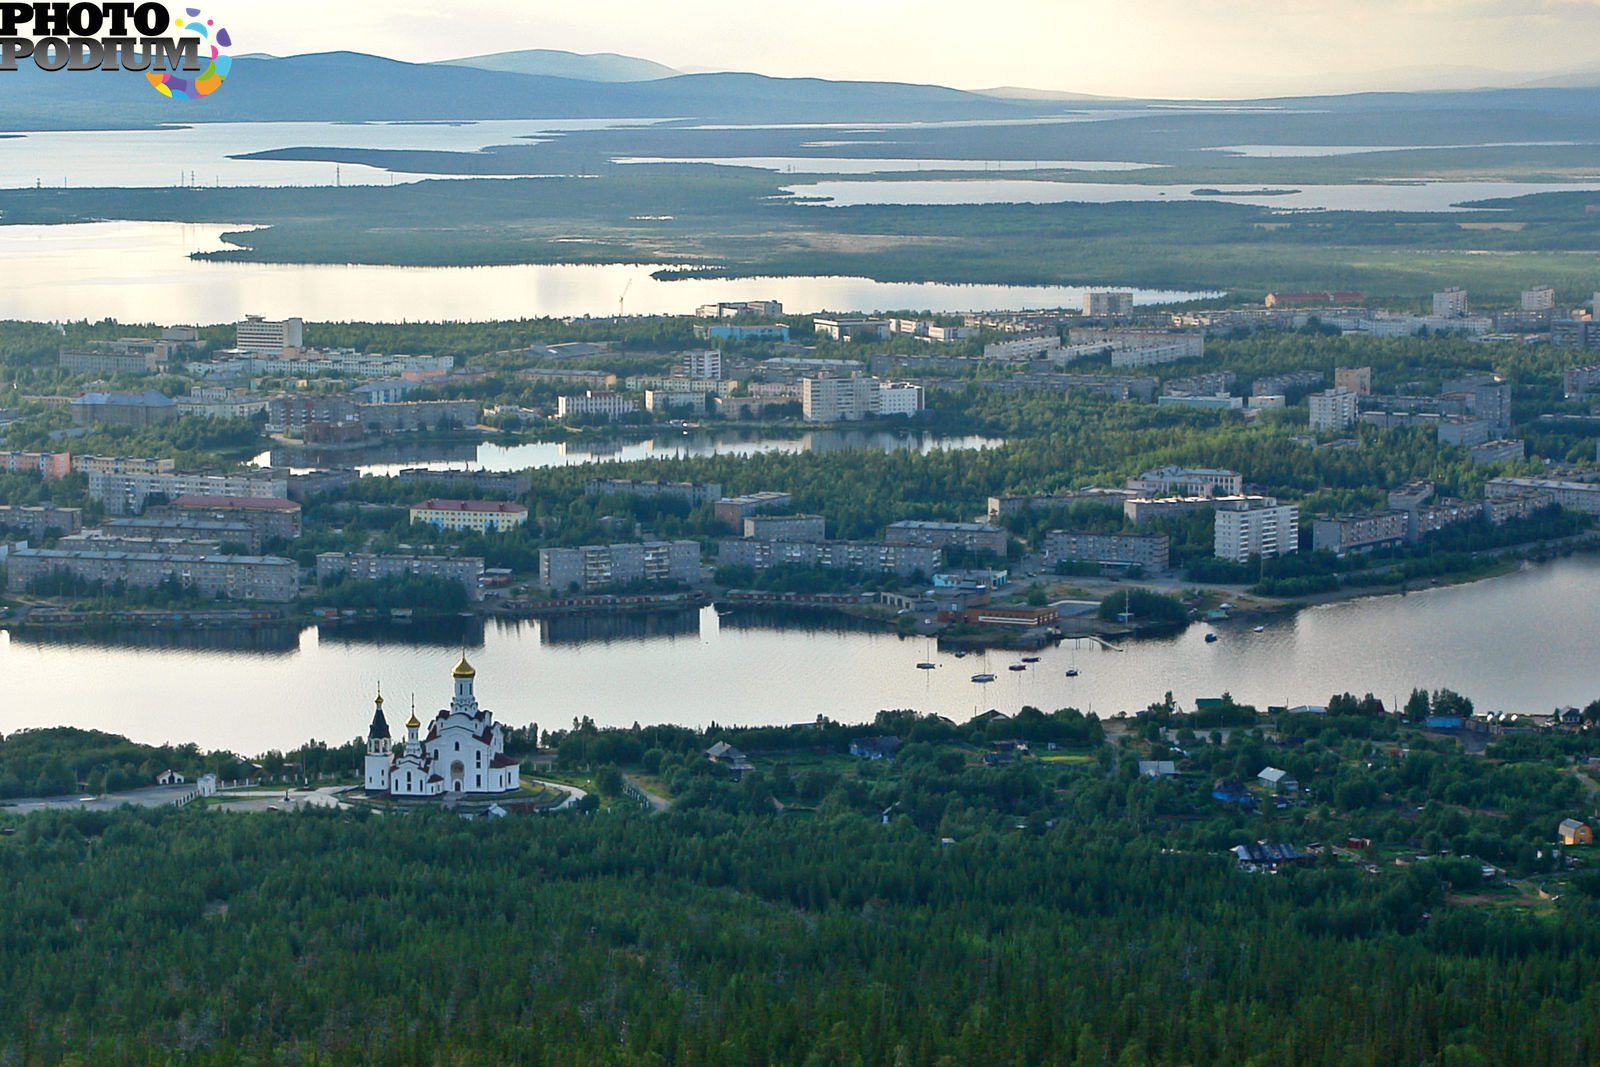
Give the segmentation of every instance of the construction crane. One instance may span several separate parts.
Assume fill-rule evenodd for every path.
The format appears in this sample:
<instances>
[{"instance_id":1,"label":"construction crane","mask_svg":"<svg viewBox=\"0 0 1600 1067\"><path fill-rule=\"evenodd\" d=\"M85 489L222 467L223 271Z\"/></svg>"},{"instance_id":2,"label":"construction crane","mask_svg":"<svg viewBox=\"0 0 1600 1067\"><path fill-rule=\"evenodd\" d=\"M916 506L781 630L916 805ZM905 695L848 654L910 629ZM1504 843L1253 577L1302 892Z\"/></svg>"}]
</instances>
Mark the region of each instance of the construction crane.
<instances>
[{"instance_id":1,"label":"construction crane","mask_svg":"<svg viewBox=\"0 0 1600 1067\"><path fill-rule=\"evenodd\" d=\"M624 289L619 297L619 310L618 317L622 319L624 312L624 303L626 295L631 285L632 279L630 278L625 285Z\"/></svg>"}]
</instances>

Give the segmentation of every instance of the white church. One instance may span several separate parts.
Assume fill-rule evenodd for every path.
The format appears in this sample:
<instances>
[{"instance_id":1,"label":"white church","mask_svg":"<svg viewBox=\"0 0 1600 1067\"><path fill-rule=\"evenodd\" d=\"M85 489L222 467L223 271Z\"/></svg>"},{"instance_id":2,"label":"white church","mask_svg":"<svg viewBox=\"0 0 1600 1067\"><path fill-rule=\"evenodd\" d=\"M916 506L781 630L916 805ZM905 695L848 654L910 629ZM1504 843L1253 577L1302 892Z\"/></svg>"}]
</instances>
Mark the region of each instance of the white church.
<instances>
[{"instance_id":1,"label":"white church","mask_svg":"<svg viewBox=\"0 0 1600 1067\"><path fill-rule=\"evenodd\" d=\"M504 754L504 728L493 720L492 712L479 708L472 689L476 672L464 655L453 671L454 694L450 707L437 713L425 736L419 737L420 724L414 709L406 725L407 735L403 744L392 745L381 694L377 696L365 759L365 787L368 792L399 798L443 797L448 794L499 794L520 789L520 768L518 762Z\"/></svg>"}]
</instances>

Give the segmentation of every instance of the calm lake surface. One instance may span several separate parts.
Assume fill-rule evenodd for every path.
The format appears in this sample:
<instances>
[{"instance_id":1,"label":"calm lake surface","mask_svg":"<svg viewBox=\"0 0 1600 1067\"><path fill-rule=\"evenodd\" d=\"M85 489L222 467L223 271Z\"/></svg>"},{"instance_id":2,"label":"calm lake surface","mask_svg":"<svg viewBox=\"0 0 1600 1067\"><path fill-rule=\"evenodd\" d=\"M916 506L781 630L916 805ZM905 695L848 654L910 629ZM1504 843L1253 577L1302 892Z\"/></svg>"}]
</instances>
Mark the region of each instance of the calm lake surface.
<instances>
[{"instance_id":1,"label":"calm lake surface","mask_svg":"<svg viewBox=\"0 0 1600 1067\"><path fill-rule=\"evenodd\" d=\"M1182 202L1226 202L1289 210L1449 212L1462 202L1557 192L1600 190L1600 184L1487 181L1430 181L1320 185L1293 183L1190 185L1140 185L1094 182L1066 182L1020 179L950 179L939 180L867 181L824 181L786 187L794 196L827 198L826 206L1022 203L1037 204L1061 203ZM1229 195L1196 196L1196 189L1213 189ZM1262 189L1283 190L1263 196Z\"/></svg>"},{"instance_id":2,"label":"calm lake surface","mask_svg":"<svg viewBox=\"0 0 1600 1067\"><path fill-rule=\"evenodd\" d=\"M1016 654L956 657L933 651L930 642L831 626L784 630L760 616L718 616L713 609L648 619L585 619L501 624L437 633L391 629L373 634L311 628L237 635L138 634L102 644L0 635L0 731L59 723L110 730L144 741L188 741L250 753L293 746L310 737L339 742L364 733L379 682L400 722L412 695L425 715L448 702L450 670L465 639L482 701L507 723L556 727L586 714L602 725L803 722L822 714L844 721L867 721L881 708L909 707L964 719L981 710L1073 706L1105 716L1137 710L1171 690L1181 706L1225 691L1257 705L1316 702L1346 690L1402 701L1413 686L1456 688L1486 710L1543 711L1600 697L1594 650L1600 640L1600 560L1577 557L1476 584L1312 608L1254 633L1245 625L1218 628L1221 640L1207 645L1201 625L1171 639L1129 643L1120 654L1066 641L1024 672L1007 671ZM1000 675L988 686L968 680L982 670ZM915 669L923 658L940 664L934 671Z\"/></svg>"},{"instance_id":3,"label":"calm lake surface","mask_svg":"<svg viewBox=\"0 0 1600 1067\"><path fill-rule=\"evenodd\" d=\"M650 276L665 265L526 265L431 268L348 265L302 265L210 262L190 259L191 253L225 248L220 234L251 227L141 222L0 226L0 261L5 264L6 285L0 288L0 318L58 321L112 317L124 322L211 323L234 321L252 312L272 318L298 316L311 321L475 321L547 316L572 317L609 312L624 294L627 314L689 315L699 303L777 298L791 314L834 310L924 309L940 312L1081 306L1083 287L887 283L852 277L805 277L659 281ZM1135 303L1174 303L1220 294L1135 290Z\"/></svg>"}]
</instances>

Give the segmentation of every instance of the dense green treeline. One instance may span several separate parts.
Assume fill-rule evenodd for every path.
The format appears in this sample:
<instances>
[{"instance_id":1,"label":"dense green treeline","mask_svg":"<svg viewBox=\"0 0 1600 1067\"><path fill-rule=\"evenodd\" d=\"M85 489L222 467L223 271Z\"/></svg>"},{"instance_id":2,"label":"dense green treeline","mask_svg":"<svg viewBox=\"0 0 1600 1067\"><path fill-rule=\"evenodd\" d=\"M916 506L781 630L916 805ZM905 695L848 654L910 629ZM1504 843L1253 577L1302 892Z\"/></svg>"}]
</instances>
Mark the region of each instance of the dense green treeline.
<instances>
[{"instance_id":1,"label":"dense green treeline","mask_svg":"<svg viewBox=\"0 0 1600 1067\"><path fill-rule=\"evenodd\" d=\"M1578 898L1549 921L1444 909L1446 864L1427 864L1378 880L1352 868L1313 867L1272 878L1243 876L1215 855L1164 851L1088 811L1033 830L1010 830L1003 818L948 846L903 820L887 826L852 814L802 819L695 813L464 823L451 817L244 817L205 812L33 816L0 843L0 950L9 990L0 1007L0 1054L15 1063L101 1062L544 1063L733 1062L814 1063L1584 1063L1597 1053L1600 935L1594 904Z\"/></svg>"}]
</instances>

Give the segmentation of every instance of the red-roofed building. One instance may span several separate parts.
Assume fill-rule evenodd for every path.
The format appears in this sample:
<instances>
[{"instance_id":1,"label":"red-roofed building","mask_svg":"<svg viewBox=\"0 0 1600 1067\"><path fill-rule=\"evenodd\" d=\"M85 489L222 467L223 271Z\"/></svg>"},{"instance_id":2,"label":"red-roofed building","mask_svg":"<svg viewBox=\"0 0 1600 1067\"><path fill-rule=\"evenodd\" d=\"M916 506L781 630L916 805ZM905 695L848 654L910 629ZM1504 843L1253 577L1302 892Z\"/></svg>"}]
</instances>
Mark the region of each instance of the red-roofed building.
<instances>
[{"instance_id":1,"label":"red-roofed building","mask_svg":"<svg viewBox=\"0 0 1600 1067\"><path fill-rule=\"evenodd\" d=\"M476 532L504 531L526 523L527 508L519 504L503 501L478 501L432 498L410 507L411 522L431 525L444 530L472 530Z\"/></svg>"}]
</instances>

